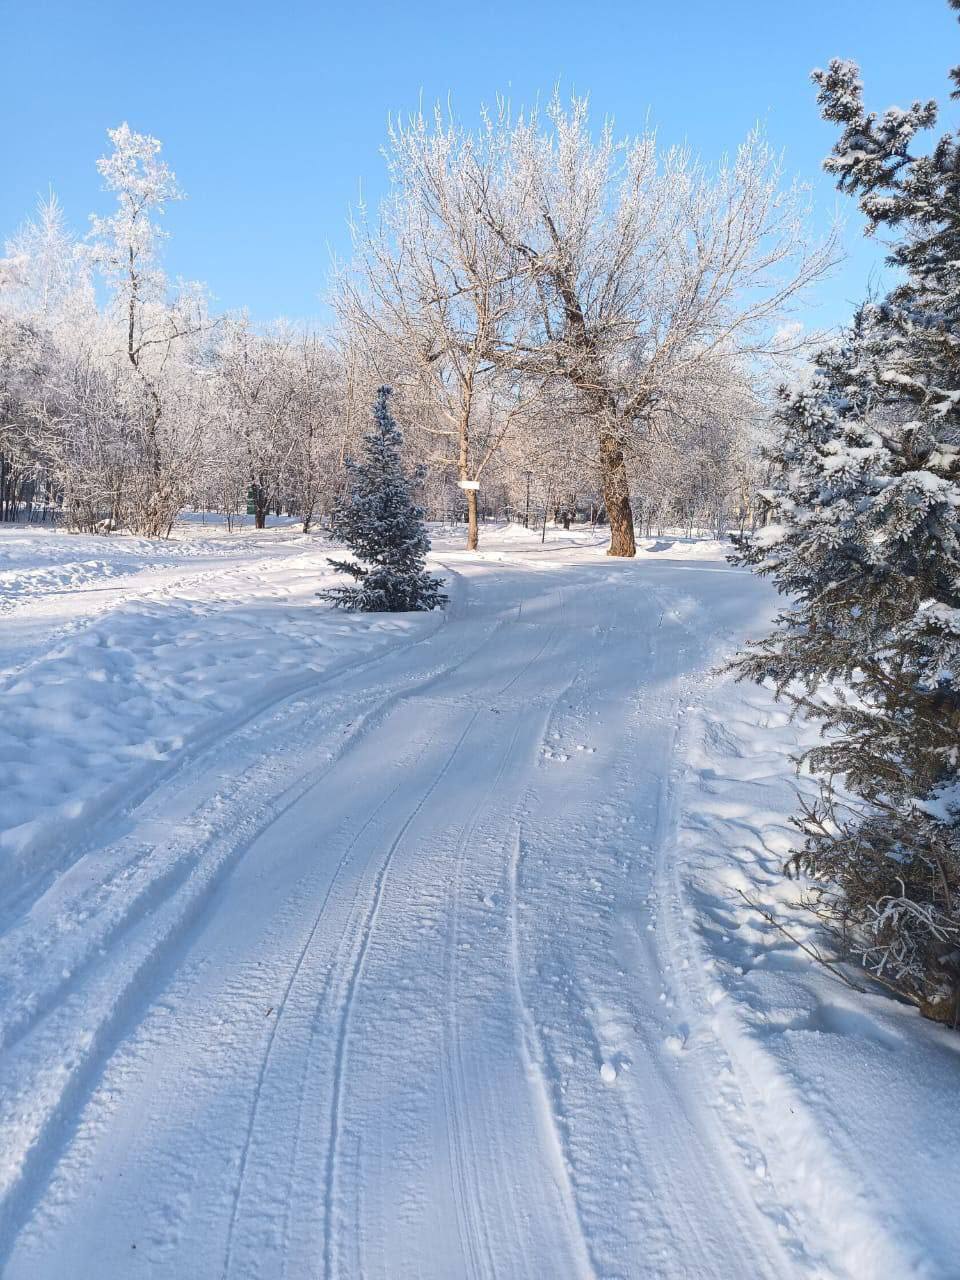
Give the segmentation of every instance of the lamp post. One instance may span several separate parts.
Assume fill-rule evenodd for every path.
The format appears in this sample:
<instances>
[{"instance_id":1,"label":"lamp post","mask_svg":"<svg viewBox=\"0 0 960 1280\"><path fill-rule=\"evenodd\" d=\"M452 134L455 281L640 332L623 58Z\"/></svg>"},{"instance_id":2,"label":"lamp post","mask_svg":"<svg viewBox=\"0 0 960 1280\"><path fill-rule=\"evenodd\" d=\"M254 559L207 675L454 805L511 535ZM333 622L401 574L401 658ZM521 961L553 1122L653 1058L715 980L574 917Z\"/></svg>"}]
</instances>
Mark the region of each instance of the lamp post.
<instances>
[{"instance_id":1,"label":"lamp post","mask_svg":"<svg viewBox=\"0 0 960 1280\"><path fill-rule=\"evenodd\" d=\"M531 473L528 469L526 473L526 497L525 508L524 527L529 528L530 497Z\"/></svg>"}]
</instances>

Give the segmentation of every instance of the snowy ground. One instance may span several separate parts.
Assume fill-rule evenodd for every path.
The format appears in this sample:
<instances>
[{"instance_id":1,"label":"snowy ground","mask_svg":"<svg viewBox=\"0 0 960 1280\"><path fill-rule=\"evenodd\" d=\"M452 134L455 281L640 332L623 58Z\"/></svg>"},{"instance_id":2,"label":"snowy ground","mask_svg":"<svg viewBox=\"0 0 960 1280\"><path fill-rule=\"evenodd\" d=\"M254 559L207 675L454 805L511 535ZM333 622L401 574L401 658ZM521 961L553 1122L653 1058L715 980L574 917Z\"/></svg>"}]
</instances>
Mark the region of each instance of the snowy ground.
<instances>
[{"instance_id":1,"label":"snowy ground","mask_svg":"<svg viewBox=\"0 0 960 1280\"><path fill-rule=\"evenodd\" d=\"M717 544L651 538L635 562L610 562L590 534L489 530L480 557L439 538L435 555L453 597L446 615L355 618L319 605L327 546L291 527L229 535L194 522L166 544L0 529L0 1269L15 1280L151 1277L438 1277L956 1277L959 1252L960 1041L877 994L859 995L832 978L743 900L788 904L792 888L779 877L794 786L788 759L800 733L762 691L735 687L712 670L744 634L760 631L774 606L767 587L725 565Z\"/></svg>"}]
</instances>

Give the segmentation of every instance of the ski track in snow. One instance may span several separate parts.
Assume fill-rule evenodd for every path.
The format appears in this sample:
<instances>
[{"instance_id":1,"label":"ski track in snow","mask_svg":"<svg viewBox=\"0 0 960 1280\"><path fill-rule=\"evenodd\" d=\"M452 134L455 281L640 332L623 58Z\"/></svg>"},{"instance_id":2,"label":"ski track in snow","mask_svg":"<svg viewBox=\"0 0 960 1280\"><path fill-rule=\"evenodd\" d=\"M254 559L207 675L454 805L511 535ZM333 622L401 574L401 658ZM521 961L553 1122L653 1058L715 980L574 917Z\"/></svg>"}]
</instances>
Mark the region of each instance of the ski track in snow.
<instances>
[{"instance_id":1,"label":"ski track in snow","mask_svg":"<svg viewBox=\"0 0 960 1280\"><path fill-rule=\"evenodd\" d=\"M338 1147L340 1136L344 1075L355 995L363 974L364 963L372 934L376 924L392 858L411 825L421 812L452 765L478 714L474 712L448 757L391 841L374 880L372 896L355 946L343 1000L336 1019L336 1035L330 1128L326 1166L324 1253L324 1274L331 1279L336 1273L335 1211L338 1171Z\"/></svg>"},{"instance_id":2,"label":"ski track in snow","mask_svg":"<svg viewBox=\"0 0 960 1280\"><path fill-rule=\"evenodd\" d=\"M949 1277L950 1215L925 1255L916 1226L871 1173L873 1202L845 1176L790 1072L823 1029L861 1037L876 1061L900 1049L897 1026L884 1011L847 1011L820 973L774 972L748 911L723 895L741 883L773 900L789 791L777 747L751 748L744 724L775 715L759 692L748 709L710 669L771 605L766 587L719 565L667 562L673 543L658 540L636 564L608 563L588 538L539 547L520 531L476 556L439 552L453 585L448 614L339 652L336 663L269 686L243 717L224 717L167 764L137 775L125 802L95 806L59 864L45 843L36 874L21 874L0 941L0 1268L10 1280L192 1280L407 1280L566 1280ZM0 574L0 604L32 581L49 595L119 578L84 549L70 562ZM237 565L217 566L212 544L203 568L145 582L138 600L229 590ZM956 1057L933 1034L914 1074L947 1098ZM292 538L282 561L302 575L317 557ZM267 581L277 561L267 554L244 570Z\"/></svg>"},{"instance_id":3,"label":"ski track in snow","mask_svg":"<svg viewBox=\"0 0 960 1280\"><path fill-rule=\"evenodd\" d=\"M520 1026L524 1068L536 1091L536 1103L545 1145L545 1156L562 1193L570 1221L574 1226L580 1256L576 1260L577 1276L594 1277L596 1272L569 1173L569 1162L552 1104L543 1061L543 1049L534 1018L523 992L523 979L520 955L518 914L520 865L522 854L522 833L518 828L509 867L510 939L511 971Z\"/></svg>"}]
</instances>

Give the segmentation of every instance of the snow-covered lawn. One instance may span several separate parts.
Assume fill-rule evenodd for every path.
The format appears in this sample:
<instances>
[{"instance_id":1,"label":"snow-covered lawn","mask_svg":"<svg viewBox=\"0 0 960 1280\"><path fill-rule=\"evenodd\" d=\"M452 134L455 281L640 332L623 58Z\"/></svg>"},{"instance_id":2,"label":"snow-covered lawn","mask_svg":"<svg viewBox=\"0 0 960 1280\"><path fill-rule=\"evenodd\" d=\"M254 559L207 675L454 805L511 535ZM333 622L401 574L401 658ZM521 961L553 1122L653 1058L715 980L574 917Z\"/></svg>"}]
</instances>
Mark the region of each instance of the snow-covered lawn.
<instances>
[{"instance_id":1,"label":"snow-covered lawn","mask_svg":"<svg viewBox=\"0 0 960 1280\"><path fill-rule=\"evenodd\" d=\"M0 691L4 713L0 784L4 802L0 825L0 901L24 882L59 866L64 849L76 851L88 823L118 801L127 804L196 750L289 695L404 638L418 638L440 623L440 618L351 617L319 608L315 592L336 580L326 564L327 544L292 525L259 533L251 529L228 534L192 521L178 529L176 540L160 543L125 537L109 539L0 527Z\"/></svg>"},{"instance_id":2,"label":"snow-covered lawn","mask_svg":"<svg viewBox=\"0 0 960 1280\"><path fill-rule=\"evenodd\" d=\"M635 562L610 562L593 534L484 529L480 555L463 553L453 532L438 535L434 557L453 597L446 614L355 618L321 606L314 592L329 581L324 540L289 526L230 534L192 520L168 544L0 527L0 1268L15 1280L157 1277L762 1277L955 1277L960 1254L960 1041L878 994L856 994L807 957L741 897L784 911L796 889L780 877L795 783L788 757L803 733L762 690L736 686L715 670L744 634L760 632L776 603L767 587L724 563L718 543L646 539ZM809 923L794 912L790 932L810 941Z\"/></svg>"}]
</instances>

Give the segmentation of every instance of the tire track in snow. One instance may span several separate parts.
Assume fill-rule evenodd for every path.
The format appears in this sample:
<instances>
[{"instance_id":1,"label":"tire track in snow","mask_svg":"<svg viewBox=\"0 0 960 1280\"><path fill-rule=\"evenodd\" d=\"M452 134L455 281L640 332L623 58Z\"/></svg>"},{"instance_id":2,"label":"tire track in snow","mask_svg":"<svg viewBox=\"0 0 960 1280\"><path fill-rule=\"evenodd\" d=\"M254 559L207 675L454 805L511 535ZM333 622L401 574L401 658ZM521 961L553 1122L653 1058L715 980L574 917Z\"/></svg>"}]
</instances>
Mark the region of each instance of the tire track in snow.
<instances>
[{"instance_id":1,"label":"tire track in snow","mask_svg":"<svg viewBox=\"0 0 960 1280\"><path fill-rule=\"evenodd\" d=\"M691 1093L689 1081L669 1066L671 1059L664 1056L663 1029L645 1021L641 1024L650 1070L641 1107L633 1090L615 1091L624 1133L638 1165L647 1169L649 1203L658 1211L646 1226L652 1240L663 1234L675 1251L679 1241L691 1242L688 1265L696 1266L698 1275L725 1276L730 1272L773 1277L791 1240L774 1234L765 1215L751 1223L752 1211L759 1207L738 1158L737 1141L700 1106L700 1096L711 1093L723 1071L722 1062L703 1073L702 1088ZM662 616L680 629L672 646L659 627L651 636L650 660L664 656L659 687L650 704L635 716L626 745L626 758L642 758L644 740L650 733L650 712L655 712L663 739L656 761L656 797L650 832L650 885L656 913L656 928L644 938L649 965L636 973L638 980L648 980L647 1007L655 1008L657 988L675 993L689 980L685 959L675 948L676 922L669 917L679 911L676 836L679 818L679 790L685 722L683 704L693 693L692 683L681 675L681 658L687 645L698 647L703 643L694 628L677 613L678 592L655 588ZM689 1194L672 1197L669 1166L652 1158L648 1110L652 1104L659 1112L657 1143L685 1149L690 1167L700 1170L699 1200ZM701 1234L701 1202L709 1202L725 1191L729 1197L728 1214L740 1252L720 1263ZM626 795L633 785L631 771L619 770Z\"/></svg>"},{"instance_id":2,"label":"tire track in snow","mask_svg":"<svg viewBox=\"0 0 960 1280\"><path fill-rule=\"evenodd\" d=\"M341 1009L336 1041L329 1141L326 1165L324 1204L324 1277L331 1280L335 1274L335 1232L333 1228L333 1216L336 1205L338 1151L341 1122L344 1071L355 995L363 973L364 962L377 919L392 860L405 835L449 770L480 713L477 709L470 716L468 722L447 759L391 841L375 878L371 902L361 930Z\"/></svg>"},{"instance_id":3,"label":"tire track in snow","mask_svg":"<svg viewBox=\"0 0 960 1280\"><path fill-rule=\"evenodd\" d=\"M465 1237L475 1276L481 1275L480 1255L485 1256L490 1277L496 1280L497 1271L483 1207L483 1183L469 1107L463 1104L468 1092L458 1015L458 967L457 963L464 864L467 846L491 795L495 794L505 774L520 734L522 722L518 721L493 783L475 807L457 842L456 867L451 898L451 920L446 951L448 1011L443 1023L447 1041L442 1076L445 1107L448 1120L448 1145L460 1192L457 1201L458 1228L462 1245ZM559 634L559 626L554 626L537 652L496 694L497 700L516 684L540 659ZM557 590L559 610L563 614L563 592ZM522 619L522 599L518 609L517 623ZM465 1157L468 1145L470 1150L469 1160Z\"/></svg>"},{"instance_id":4,"label":"tire track in snow","mask_svg":"<svg viewBox=\"0 0 960 1280\"><path fill-rule=\"evenodd\" d=\"M353 732L337 743L336 754L317 777L300 772L292 782L275 789L283 771L273 768L269 757L259 753L240 773L230 779L231 784L204 800L189 817L170 821L160 817L141 817L121 840L98 848L134 846L143 830L152 836L144 842L144 855L157 848L155 830L169 825L170 834L188 835L199 829L201 837L178 846L175 855L158 872L145 878L143 885L125 904L124 914L110 921L79 964L55 974L53 984L36 995L28 1010L15 1010L0 1019L0 1048L8 1054L53 1009L66 998L111 949L120 944L129 931L136 928L147 913L156 913L198 869L205 854L221 841L232 823L222 810L228 806L239 807L241 794L252 789L256 795L265 780L273 786L273 801L264 805L259 824L250 827L229 857L235 861L286 809L275 806L286 798L294 804L302 792L322 782L347 751L357 744L378 722L378 716L390 694L353 713ZM294 717L284 732L299 735L323 725L328 709L299 705L273 711L273 719ZM134 855L130 862L120 862L100 884L108 895L128 883L146 861ZM25 925L3 934L0 955L26 931ZM218 743L218 751L232 746L249 731L243 727ZM169 785L191 787L193 779L178 775ZM95 916L97 904L83 904L86 914ZM242 806L244 816L250 815L250 805ZM215 811L207 817L212 803ZM151 804L150 796L141 805Z\"/></svg>"},{"instance_id":5,"label":"tire track in snow","mask_svg":"<svg viewBox=\"0 0 960 1280\"><path fill-rule=\"evenodd\" d=\"M111 923L80 965L56 975L56 983L41 992L28 1009L0 1017L0 1046L7 1053L62 1001L111 948L117 947L127 932L138 925L147 911L156 912L195 873L205 852L222 836L223 818L220 826L197 841L183 847L175 859L145 884L139 896L131 899L124 915ZM230 751L232 760L237 743L249 734L251 724L268 716L294 718L285 731L290 736L314 730L328 716L327 706L301 706L291 701L304 693L322 690L336 678L352 677L431 638L435 634L392 646L387 651L319 676L307 690L299 687L257 706L241 721L236 721L225 736L213 742L197 744L196 751L187 749L175 764L171 776L160 777L134 804L123 807L132 814L152 803L162 788L192 788L195 774L208 767L216 757ZM275 802L298 799L295 789L307 790L325 780L343 757L384 720L396 703L418 691L403 687L390 689L388 685L370 690L366 705L352 712L353 732L337 743L336 754L316 776L300 773L292 783L273 791ZM268 806L263 820L229 856L234 862L290 805L278 809ZM428 672L420 688L455 672L480 651L482 644L438 671ZM137 818L121 840L109 844L134 844L144 823L151 832L166 821L162 818ZM233 790L218 788L215 798L218 803L239 803L239 794L250 787L250 779L242 774ZM171 824L171 829L187 833L191 827L206 828L196 817L206 811L206 799L190 814ZM74 861L109 846L94 843L93 834L78 850ZM274 774L269 759L259 752L252 764L253 770ZM135 863L122 863L114 872L118 884L128 881ZM5 947L18 936L16 924L0 935L0 947ZM91 833L121 815L108 812L91 826ZM155 837L145 841L145 848L155 848ZM30 922L28 911L22 924L24 931ZM114 881L103 881L108 890Z\"/></svg>"},{"instance_id":6,"label":"tire track in snow","mask_svg":"<svg viewBox=\"0 0 960 1280\"><path fill-rule=\"evenodd\" d=\"M489 1277L496 1277L496 1269L482 1206L482 1186L473 1136L469 1134L472 1156L469 1167L465 1159L464 1127L468 1128L467 1111L463 1104L467 1091L457 1007L457 950L459 942L459 909L462 892L463 865L467 846L473 836L481 814L500 785L515 750L523 723L518 720L493 781L475 806L468 822L461 830L457 843L455 871L450 899L451 922L446 948L448 1009L444 1024L447 1040L444 1056L443 1085L444 1103L448 1121L448 1146L460 1193L457 1198L458 1229L462 1246L466 1244L475 1277L481 1274L481 1250L487 1261ZM455 1081L450 1080L451 1055L455 1066Z\"/></svg>"},{"instance_id":7,"label":"tire track in snow","mask_svg":"<svg viewBox=\"0 0 960 1280\"><path fill-rule=\"evenodd\" d=\"M543 1051L535 1021L524 996L521 972L518 911L519 897L519 873L522 854L522 828L518 821L509 861L508 876L511 977L520 1032L521 1051L526 1077L531 1082L541 1132L554 1169L555 1183L567 1212L570 1235L575 1244L578 1275L585 1280L595 1280L597 1274L570 1175L564 1142L556 1120L546 1076Z\"/></svg>"},{"instance_id":8,"label":"tire track in snow","mask_svg":"<svg viewBox=\"0 0 960 1280\"><path fill-rule=\"evenodd\" d=\"M336 1249L333 1228L338 1168L337 1148L341 1123L343 1084L348 1048L349 1022L352 1015L354 997L361 979L366 952L376 924L390 863L406 832L446 774L480 714L479 709L473 713L453 751L414 810L406 820L388 850L375 882L373 901L361 934L361 946L351 973L343 1008L334 1064L334 1088L331 1109L331 1132L325 1183L325 1276L330 1280L336 1265ZM538 649L493 695L490 701L495 702L511 689L541 660L549 645L555 641L560 628L553 626ZM491 1266L490 1275L496 1275L488 1242L486 1250ZM509 756L521 729L519 724L507 752ZM476 825L482 805L478 805L469 828ZM505 758L492 791L502 777L507 763ZM557 592L561 615L563 607L562 592ZM461 836L461 848L465 846L467 835L465 831ZM490 637L480 646L485 649Z\"/></svg>"},{"instance_id":9,"label":"tire track in snow","mask_svg":"<svg viewBox=\"0 0 960 1280\"><path fill-rule=\"evenodd\" d=\"M524 722L519 719L493 779L459 835L456 853L456 870L451 899L451 923L446 951L448 1015L444 1021L447 1038L443 1077L444 1099L449 1122L448 1139L451 1149L451 1161L460 1189L457 1210L461 1241L464 1237L463 1220L467 1219L467 1242L475 1276L483 1274L479 1262L480 1250L485 1255L490 1280L497 1280L499 1273L490 1240L487 1215L483 1209L485 1188L470 1105L464 1105L470 1094L463 1055L463 1044L459 1016L459 952L460 920L466 853L490 797L496 794L513 758ZM592 1278L596 1274L586 1246L579 1214L568 1179L565 1184L556 1179L558 1197L565 1206L577 1257L578 1275ZM562 631L558 622L536 654L498 693L498 698L515 685L541 658ZM580 662L574 675L553 698L541 722L549 724L557 707L582 677L586 662ZM513 1212L515 1197L510 1191L500 1199ZM541 1095L536 1096L534 1111L542 1128ZM532 1079L526 1054L522 1055L527 1080ZM515 976L519 976L512 950L509 963ZM563 593L558 590L558 605L563 622ZM494 1151L504 1173L503 1154L499 1147ZM525 1232L513 1215L519 1241ZM551 1132L557 1129L550 1111ZM509 1179L503 1178L500 1185L505 1186Z\"/></svg>"},{"instance_id":10,"label":"tire track in snow","mask_svg":"<svg viewBox=\"0 0 960 1280\"><path fill-rule=\"evenodd\" d=\"M220 753L227 737L243 733L250 725L292 698L320 689L336 681L350 678L431 640L447 623L443 614L427 634L388 642L383 649L358 660L349 656L334 661L321 672L311 669L265 679L261 696L250 699L241 710L219 713L197 727L186 743L163 761L153 761L134 770L120 789L110 788L97 801L97 811L74 822L61 820L56 829L39 835L26 852L41 868L22 873L15 866L2 871L0 886L5 894L0 925L5 931L27 916L33 904L65 870L58 857L69 851L69 866L73 866L81 857L95 850L109 826L131 814L161 787L189 771L198 771L209 756ZM152 596L147 592L135 599L142 604ZM156 589L151 595L162 597L163 589ZM23 862L23 851L17 857Z\"/></svg>"},{"instance_id":11,"label":"tire track in snow","mask_svg":"<svg viewBox=\"0 0 960 1280\"><path fill-rule=\"evenodd\" d=\"M16 1225L25 1219L38 1192L34 1185L46 1165L55 1162L57 1149L68 1142L61 1123L80 1110L93 1091L105 1064L122 1041L124 1023L137 1020L135 1003L139 996L146 1002L142 989L184 944L206 901L216 892L243 856L261 836L329 776L341 759L379 724L395 702L405 695L393 693L355 720L355 729L319 776L298 775L273 797L262 820L241 830L241 839L232 845L228 840L215 865L204 865L200 855L226 840L222 831L191 857L181 876L178 866L158 882L166 894L150 906L149 916L154 931L145 948L131 947L132 956L119 975L118 989L100 997L104 1010L99 1023L90 1031L90 1007L78 1008L83 1021L80 1046L65 1038L56 1016L74 1000L76 982L72 982L62 1004L41 1008L32 1025L16 1036L17 1044L35 1030L56 1038L61 1052L75 1051L76 1059L68 1075L55 1071L56 1097L45 1104L40 1121L25 1136L19 1125L13 1132L24 1148L21 1154L12 1145L6 1154L17 1157L12 1167L15 1180L0 1183L0 1270L13 1239ZM16 1123L18 1110L27 1106L25 1097L1 1096L0 1130ZM113 948L144 924L144 913L138 913L109 937ZM277 773L270 760L261 760L256 778ZM104 948L81 969L96 969ZM44 1099L49 1087L42 1079L34 1088ZM270 1045L276 1032L276 1020L271 1028ZM471 654L450 668L455 671ZM187 899L178 909L178 895ZM234 806L247 788L241 787Z\"/></svg>"},{"instance_id":12,"label":"tire track in snow","mask_svg":"<svg viewBox=\"0 0 960 1280\"><path fill-rule=\"evenodd\" d=\"M417 689L392 695L384 705L388 711L403 701L416 698L433 685L455 674L486 647L492 637L502 629L505 623L501 619L494 626L479 645L473 648L459 660L441 671L432 673ZM298 1098L297 1121L294 1140L291 1146L288 1179L288 1184L292 1186L294 1171L300 1146L306 1074L309 1068L316 1037L321 1024L320 1016L315 1016L312 1021L309 1039L303 1062ZM403 778L380 804L358 833L342 857L326 894L321 910L322 914L340 875L349 860L349 855L364 832L403 785ZM334 959L329 967L326 979L321 990L318 1009L322 1008L330 991L335 977L338 971L338 960L350 927L351 920L360 892L358 887L358 893L346 914L345 921L336 950ZM289 1238L292 1197L288 1195L285 1204L283 1221L282 1236L285 1241ZM243 1162L244 1167L248 1158L249 1145L251 1141L256 1115L254 1114L244 1150ZM237 1201L234 1207L234 1219L231 1224L230 1239L235 1229L239 1201L242 1196L242 1184L237 1190ZM271 1038L271 1044L288 998L289 992L283 1003L283 1007L278 1007L276 1020ZM316 934L316 925L320 923L318 918L299 964L301 969L311 941ZM288 1253L284 1249L281 1276L287 1275ZM422 759L431 744L428 740L415 759ZM265 1070L257 1086L257 1099L259 1099L265 1074ZM441 774L434 781L434 785L439 782ZM444 768L449 768L449 760ZM384 706L377 709L383 712ZM426 796L419 807L425 803ZM512 679L505 688L512 684ZM408 821L412 821L415 814Z\"/></svg>"},{"instance_id":13,"label":"tire track in snow","mask_svg":"<svg viewBox=\"0 0 960 1280\"><path fill-rule=\"evenodd\" d=\"M344 756L370 733L397 704L461 669L504 624L499 619L481 641L440 669L428 670L415 688L394 688L367 708L351 734L319 776L300 773L265 806L265 820L250 829L239 823L243 837L232 845L223 830L215 843L225 844L214 866L196 859L182 882L167 882L168 896L151 903L150 916L156 927L144 948L133 947L129 963L123 965L99 1002L104 1006L92 1031L87 1007L78 1047L68 1038L71 1027L61 1028L56 1019L62 1009L67 1017L78 977L96 976L104 951L103 946L72 976L60 1004L45 1002L28 1027L19 1027L16 1040L27 1040L31 1034L56 1034L59 1050L50 1060L57 1061L69 1050L76 1053L69 1075L57 1071L51 1084L43 1083L42 1107L37 1111L31 1096L31 1127L16 1126L17 1145L7 1152L12 1163L9 1185L0 1185L0 1268L12 1244L17 1224L24 1221L39 1193L39 1184L70 1136L64 1121L77 1114L94 1091L104 1065L122 1040L124 1025L138 1020L137 1005L146 1003L144 990L169 963L199 918L204 905L258 838L334 770ZM248 725L290 698L288 693L252 714L226 738L197 752L198 759L223 754L236 736L249 731ZM328 675L354 675L418 645L430 637L421 637ZM109 935L111 956L124 935L133 932L145 922L142 913L127 918ZM17 1119L19 1100L8 1096L6 1109ZM178 779L184 776L188 761L181 760L174 771ZM275 771L271 761L261 759L261 767L272 777ZM241 787L235 800L238 807L245 788ZM328 678L322 678L314 685L326 685ZM205 841L201 855L212 847ZM185 897L182 907L176 900Z\"/></svg>"},{"instance_id":14,"label":"tire track in snow","mask_svg":"<svg viewBox=\"0 0 960 1280\"><path fill-rule=\"evenodd\" d=\"M387 805L401 789L402 778L388 793L361 826L342 854L334 874L329 883L316 916L296 959L275 1011L255 1085L241 1158L238 1179L229 1222L222 1275L227 1280L231 1266L235 1233L245 1181L246 1173L263 1086L270 1064L274 1046L290 996L318 930L328 903L342 871L359 841Z\"/></svg>"},{"instance_id":15,"label":"tire track in snow","mask_svg":"<svg viewBox=\"0 0 960 1280\"><path fill-rule=\"evenodd\" d=\"M520 951L519 916L519 884L523 845L522 836L522 816L530 807L530 796L517 807L515 830L505 871L507 893L508 959L520 1049L525 1077L530 1084L535 1116L542 1136L544 1149L551 1161L558 1198L564 1208L578 1276L583 1280L595 1280L599 1273L589 1242L571 1173L566 1143L558 1120L550 1086L545 1054L535 1019L524 995ZM588 663L583 661L575 675L554 700L547 721L548 725L558 705L582 679ZM612 629L602 635L602 648L608 647ZM599 661L595 653L590 661L597 667Z\"/></svg>"},{"instance_id":16,"label":"tire track in snow","mask_svg":"<svg viewBox=\"0 0 960 1280\"><path fill-rule=\"evenodd\" d=\"M324 1007L339 969L339 960L344 948L362 888L362 881L350 907L346 912L343 926L317 1002L317 1008L311 1020L311 1028L303 1060L298 1096L297 1119L288 1168L288 1187L292 1188L301 1141L307 1075L311 1064L313 1050L321 1024L320 1012ZM342 856L324 899L320 914L322 916L339 878L359 840L403 786L405 779L401 778L364 823ZM282 1231L282 1237L285 1242L289 1239L292 1195L288 1194L285 1204ZM421 761L434 741L429 738L413 759L414 763ZM287 1273L288 1252L285 1247L282 1256L281 1276L285 1277ZM305 955L317 931L316 926L321 922L319 915L305 950ZM278 1009L278 1021L283 1009Z\"/></svg>"},{"instance_id":17,"label":"tire track in snow","mask_svg":"<svg viewBox=\"0 0 960 1280\"><path fill-rule=\"evenodd\" d=\"M402 776L364 822L342 854L325 893L318 913L295 963L276 1010L255 1086L250 1116L241 1155L240 1170L229 1222L222 1275L226 1280L232 1263L234 1240L259 1104L274 1044L292 991L316 936L324 913L341 875L359 841L402 787L405 780ZM399 703L418 697L434 684L453 675L484 649L490 639L503 625L501 620L484 638L482 642L440 672L432 672L417 689L391 693L375 709L376 723L380 724ZM428 790L403 825L387 855L388 863L404 834L446 772L479 712L475 712L449 759L433 780ZM331 967L320 997L321 1007L331 987L337 968L336 960ZM374 886L375 908L379 908L379 898L383 885L384 864L381 868ZM304 1077L308 1066L319 1019L315 1019L304 1064ZM328 767L314 785L329 775L345 753L345 749L335 762ZM350 925L350 913L348 913L338 949L338 954ZM302 1075L298 1116L302 1114L303 1080ZM338 1066L335 1059L334 1094L336 1100ZM429 740L416 758L423 758L431 744ZM368 935L361 944L364 955L369 941ZM299 1130L291 1159L295 1161ZM288 1215L284 1225L285 1235L290 1221ZM338 1036L338 1057L343 1046ZM348 992L348 1000L352 1001L352 984ZM356 739L352 739L349 746L356 746Z\"/></svg>"},{"instance_id":18,"label":"tire track in snow","mask_svg":"<svg viewBox=\"0 0 960 1280\"><path fill-rule=\"evenodd\" d=\"M70 853L69 867L100 845L111 825L129 816L161 788L189 771L198 771L209 756L220 752L227 737L241 734L284 702L340 680L346 680L432 640L463 608L462 592L466 585L461 574L444 563L443 569L451 578L447 590L454 588L452 603L425 635L394 639L366 657L336 659L320 672L313 669L267 679L261 695L248 701L239 712L223 712L201 724L170 758L143 765L125 779L122 792L110 787L96 804L96 811L76 820L60 821L58 828L39 837L29 851L33 860L41 860L41 868L22 875L7 868L0 879L6 897L0 915L0 928L9 929L20 919L26 919L32 907L64 870L57 856ZM185 586L238 572L234 566L191 575L141 591L128 602L134 605L157 603ZM250 573L253 566L271 566L270 557L245 568ZM0 681L0 694L16 678ZM295 559L311 559L310 553L297 553ZM90 622L100 621L103 614L97 614ZM47 658L47 652L36 659L40 663ZM504 625L499 619L492 631Z\"/></svg>"}]
</instances>

